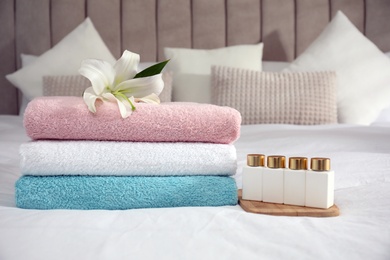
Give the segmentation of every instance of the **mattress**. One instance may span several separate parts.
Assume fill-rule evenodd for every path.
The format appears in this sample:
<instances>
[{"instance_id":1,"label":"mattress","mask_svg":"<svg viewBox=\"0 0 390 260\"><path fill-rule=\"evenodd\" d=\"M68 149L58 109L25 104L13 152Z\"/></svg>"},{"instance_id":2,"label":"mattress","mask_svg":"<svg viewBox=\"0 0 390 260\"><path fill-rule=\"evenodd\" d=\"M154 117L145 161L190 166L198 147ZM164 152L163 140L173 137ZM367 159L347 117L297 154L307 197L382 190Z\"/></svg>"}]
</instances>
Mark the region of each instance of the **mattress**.
<instances>
[{"instance_id":1,"label":"mattress","mask_svg":"<svg viewBox=\"0 0 390 260\"><path fill-rule=\"evenodd\" d=\"M240 206L160 208L151 209L115 210L28 210L15 208L15 182L20 176L20 166L19 145L30 140L25 134L21 116L4 116L0 117L0 259L208 259L390 259L390 226L388 221L390 216L390 123L384 123L367 126L343 125L299 126L295 125L246 125L241 127L241 136L235 144L237 150L238 168L235 178L239 189L242 183L241 174L248 153L281 154L287 156L330 157L335 175L335 202L340 209L340 216L327 218L270 216L245 212Z\"/></svg>"}]
</instances>

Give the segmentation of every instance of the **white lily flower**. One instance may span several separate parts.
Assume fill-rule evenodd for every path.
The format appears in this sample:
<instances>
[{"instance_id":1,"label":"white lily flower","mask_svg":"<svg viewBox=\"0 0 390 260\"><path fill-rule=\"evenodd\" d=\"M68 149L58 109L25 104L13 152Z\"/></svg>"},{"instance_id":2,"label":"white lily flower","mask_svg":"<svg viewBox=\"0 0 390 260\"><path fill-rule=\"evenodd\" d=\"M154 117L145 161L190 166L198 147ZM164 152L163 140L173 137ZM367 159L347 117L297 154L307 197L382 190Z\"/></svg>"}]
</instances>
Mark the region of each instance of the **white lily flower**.
<instances>
[{"instance_id":1,"label":"white lily flower","mask_svg":"<svg viewBox=\"0 0 390 260\"><path fill-rule=\"evenodd\" d=\"M89 110L95 114L96 108L95 103L97 99L104 101L117 102L122 118L128 117L135 109L135 102L141 102L159 104L160 100L158 96L161 92L164 86L161 74L145 77L134 78L137 74L137 70L140 59L139 55L126 50L118 61L113 66L109 63L105 61L93 59L83 60L79 73L90 80L92 86L86 89L83 95L84 102L87 104Z\"/></svg>"}]
</instances>

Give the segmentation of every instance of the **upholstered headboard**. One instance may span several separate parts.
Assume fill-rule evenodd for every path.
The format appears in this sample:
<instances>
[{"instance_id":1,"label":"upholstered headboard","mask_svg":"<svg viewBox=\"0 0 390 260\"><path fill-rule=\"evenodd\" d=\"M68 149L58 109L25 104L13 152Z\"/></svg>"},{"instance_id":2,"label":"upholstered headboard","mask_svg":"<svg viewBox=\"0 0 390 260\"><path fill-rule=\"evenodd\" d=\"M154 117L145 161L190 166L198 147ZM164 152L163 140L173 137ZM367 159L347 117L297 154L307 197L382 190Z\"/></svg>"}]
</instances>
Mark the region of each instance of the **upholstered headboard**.
<instances>
[{"instance_id":1,"label":"upholstered headboard","mask_svg":"<svg viewBox=\"0 0 390 260\"><path fill-rule=\"evenodd\" d=\"M318 35L338 10L342 10L357 27L383 51L390 51L390 0L109 0L1 0L0 5L0 58L0 114L18 114L18 91L5 79L5 75L13 72L21 66L20 53L39 55L48 50L79 24L89 15L107 45L115 56L119 57L124 49L128 49L141 55L142 61L155 61L163 59L163 47L203 48L207 49L240 44L249 44L264 42L263 60L284 61L291 61L304 50Z\"/></svg>"}]
</instances>

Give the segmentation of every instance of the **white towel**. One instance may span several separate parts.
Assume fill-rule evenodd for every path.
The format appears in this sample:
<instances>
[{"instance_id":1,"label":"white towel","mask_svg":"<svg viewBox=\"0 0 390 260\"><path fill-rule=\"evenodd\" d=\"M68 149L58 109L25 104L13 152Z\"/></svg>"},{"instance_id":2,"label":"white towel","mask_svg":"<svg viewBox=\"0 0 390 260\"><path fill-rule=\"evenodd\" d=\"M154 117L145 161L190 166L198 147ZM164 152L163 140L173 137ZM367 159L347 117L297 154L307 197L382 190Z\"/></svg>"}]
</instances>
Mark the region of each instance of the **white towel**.
<instances>
[{"instance_id":1,"label":"white towel","mask_svg":"<svg viewBox=\"0 0 390 260\"><path fill-rule=\"evenodd\" d=\"M204 143L164 143L130 142L92 141L32 141L21 145L20 149L21 159L21 174L26 175L107 175L132 176L154 176L177 175L234 175L237 169L236 150L233 145Z\"/></svg>"}]
</instances>

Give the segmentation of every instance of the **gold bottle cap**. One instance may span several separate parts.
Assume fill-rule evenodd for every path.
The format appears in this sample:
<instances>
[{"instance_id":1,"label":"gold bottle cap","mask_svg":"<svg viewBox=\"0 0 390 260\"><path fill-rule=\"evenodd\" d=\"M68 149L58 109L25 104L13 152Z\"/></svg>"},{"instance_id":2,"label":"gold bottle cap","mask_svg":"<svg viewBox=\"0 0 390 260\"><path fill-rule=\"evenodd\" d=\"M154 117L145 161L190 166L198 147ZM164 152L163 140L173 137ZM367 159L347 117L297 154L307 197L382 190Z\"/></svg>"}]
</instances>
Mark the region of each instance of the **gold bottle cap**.
<instances>
[{"instance_id":1,"label":"gold bottle cap","mask_svg":"<svg viewBox=\"0 0 390 260\"><path fill-rule=\"evenodd\" d=\"M267 156L267 164L268 168L285 168L285 156L277 155Z\"/></svg>"},{"instance_id":2,"label":"gold bottle cap","mask_svg":"<svg viewBox=\"0 0 390 260\"><path fill-rule=\"evenodd\" d=\"M329 171L330 169L330 159L328 158L311 158L311 170L316 171Z\"/></svg>"},{"instance_id":3,"label":"gold bottle cap","mask_svg":"<svg viewBox=\"0 0 390 260\"><path fill-rule=\"evenodd\" d=\"M247 157L247 165L253 167L255 167L264 166L265 162L265 155L261 154L248 154Z\"/></svg>"},{"instance_id":4,"label":"gold bottle cap","mask_svg":"<svg viewBox=\"0 0 390 260\"><path fill-rule=\"evenodd\" d=\"M290 157L289 160L289 169L294 170L306 170L308 169L307 158L305 157Z\"/></svg>"}]
</instances>

